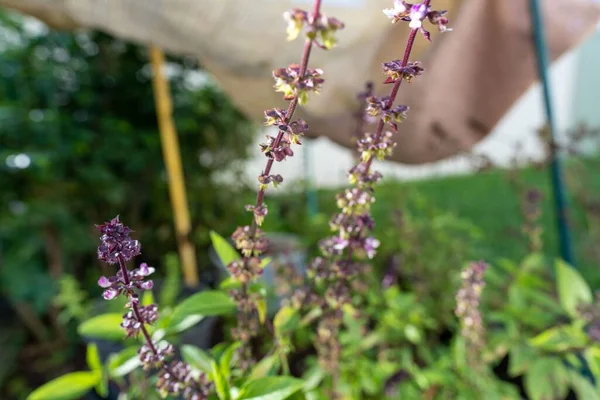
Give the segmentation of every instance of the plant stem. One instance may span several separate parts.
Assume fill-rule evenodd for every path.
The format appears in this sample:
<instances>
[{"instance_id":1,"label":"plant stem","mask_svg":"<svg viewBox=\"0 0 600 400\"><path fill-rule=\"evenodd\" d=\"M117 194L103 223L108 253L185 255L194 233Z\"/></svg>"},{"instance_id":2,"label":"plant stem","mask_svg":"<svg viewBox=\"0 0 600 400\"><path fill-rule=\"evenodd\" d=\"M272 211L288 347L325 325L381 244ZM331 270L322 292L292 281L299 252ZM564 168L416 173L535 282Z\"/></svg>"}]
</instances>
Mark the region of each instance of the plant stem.
<instances>
[{"instance_id":1,"label":"plant stem","mask_svg":"<svg viewBox=\"0 0 600 400\"><path fill-rule=\"evenodd\" d=\"M307 38L304 44L300 67L300 72L299 74L302 78L306 72L314 40ZM291 120L292 118L298 103L298 96L296 96L290 101L284 121L287 125ZM320 16L321 0L316 0L310 22L312 24ZM256 207L262 205L265 193L265 189L259 189L256 200ZM269 175L275 159L269 158L262 174ZM278 134L274 140L273 147L277 147L282 139L285 132L283 130L279 130ZM257 227L256 220L253 219L251 234L253 235Z\"/></svg>"},{"instance_id":2,"label":"plant stem","mask_svg":"<svg viewBox=\"0 0 600 400\"><path fill-rule=\"evenodd\" d=\"M407 40L401 65L401 67L406 67L409 61L411 52L419 29L411 29ZM404 78L401 76L394 84L389 97L383 108L383 112L389 110L392 106L396 98L401 85ZM332 391L331 395L335 400L338 396L339 374L339 355L338 353L334 371L332 371ZM377 130L373 140L375 144L379 143L382 137L385 124L382 116L378 123ZM362 171L363 176L368 176L372 162L374 158L372 154L365 163L366 168ZM349 262L352 258L352 251L350 247L347 247L348 251L347 256ZM425 7L429 7L430 3L430 0L426 0L424 3ZM360 163L360 158L358 162ZM337 341L337 336L335 340Z\"/></svg>"},{"instance_id":3,"label":"plant stem","mask_svg":"<svg viewBox=\"0 0 600 400\"><path fill-rule=\"evenodd\" d=\"M314 40L307 38L304 44L301 59L299 76L303 77L306 72ZM284 124L288 125L292 118L298 104L298 96L296 95L289 103L284 120ZM310 24L312 24L316 21L320 14L321 4L322 0L315 0L313 12L310 18ZM260 187L257 193L255 208L259 207L263 204L266 188ZM269 175L275 160L273 158L269 158L263 171L263 175ZM258 225L255 218L253 216L249 237L254 238L258 227ZM273 143L273 147L277 147L280 143L285 133L286 132L280 129ZM241 292L243 297L247 297L248 293L248 283L242 281L241 286ZM249 257L244 257L244 262L246 268L249 258ZM244 312L242 318L246 321L248 317Z\"/></svg>"},{"instance_id":4,"label":"plant stem","mask_svg":"<svg viewBox=\"0 0 600 400\"><path fill-rule=\"evenodd\" d=\"M154 343L153 342L144 322L141 316L137 302L132 301L131 295L129 299L130 306L137 320L141 324L140 329L144 337L146 342L152 353L153 353L157 360L159 359L159 353ZM126 286L129 286L130 282L129 277L128 270L126 266L126 263L122 256L119 256L119 263L120 269L123 275L123 279ZM160 368L164 369L168 373L175 379L179 380L183 386L186 382L181 381L177 375L173 373L173 372L169 365L163 361L160 361Z\"/></svg>"},{"instance_id":5,"label":"plant stem","mask_svg":"<svg viewBox=\"0 0 600 400\"><path fill-rule=\"evenodd\" d=\"M405 67L408 63L410 56L418 30L419 29L411 29L406 45L402 62L402 67ZM398 79L394 84L393 88L391 92L388 100L384 107L384 110L389 110L393 104L395 100L400 87L402 83L403 79ZM375 144L380 140L383 133L384 124L383 119L380 119L374 139ZM371 165L373 160L373 156L372 155L366 163L366 171L369 171ZM427 7L429 7L431 0L425 0L424 5Z\"/></svg>"},{"instance_id":6,"label":"plant stem","mask_svg":"<svg viewBox=\"0 0 600 400\"><path fill-rule=\"evenodd\" d=\"M139 308L137 302L132 301L130 296L130 306L137 319L141 324L141 330L147 343L153 354L157 356L158 352L147 330L139 311ZM125 261L120 255L119 257L119 264L123 277L124 282L127 287L130 283L128 271Z\"/></svg>"}]
</instances>

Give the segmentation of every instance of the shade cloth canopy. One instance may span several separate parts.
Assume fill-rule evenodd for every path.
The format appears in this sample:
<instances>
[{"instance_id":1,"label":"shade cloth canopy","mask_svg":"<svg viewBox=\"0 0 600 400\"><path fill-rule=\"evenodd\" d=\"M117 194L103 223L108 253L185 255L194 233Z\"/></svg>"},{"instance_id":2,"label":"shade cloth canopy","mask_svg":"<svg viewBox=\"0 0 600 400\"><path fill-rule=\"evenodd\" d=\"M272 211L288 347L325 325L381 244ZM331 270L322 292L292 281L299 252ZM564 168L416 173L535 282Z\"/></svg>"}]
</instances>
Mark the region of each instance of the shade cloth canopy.
<instances>
[{"instance_id":1,"label":"shade cloth canopy","mask_svg":"<svg viewBox=\"0 0 600 400\"><path fill-rule=\"evenodd\" d=\"M433 9L447 9L454 32L438 34L432 26L433 45L418 38L412 59L423 61L426 73L401 89L397 102L411 106L409 117L400 127L400 143L393 156L394 161L413 164L435 161L469 149L487 135L509 108L536 78L528 5L526 0L432 0ZM286 42L282 13L294 7L309 9L312 1L302 0L0 0L0 4L37 17L56 29L94 28L102 30L125 39L161 47L167 52L197 56L241 110L257 121L262 119L263 110L284 105L280 95L272 91L271 70L299 61L302 42ZM385 61L400 58L408 32L407 24L392 25L381 10L391 7L392 0L323 0L323 12L345 22L346 28L338 34L340 44L330 52L315 49L309 65L324 69L326 82L320 95L312 97L306 107L298 113L310 123L310 136L325 136L342 145L351 147L355 121L352 116L357 107L356 94L362 90L366 81L374 81L377 94L386 94L380 64ZM591 33L599 20L600 6L592 0L542 0L551 56L554 60Z\"/></svg>"}]
</instances>

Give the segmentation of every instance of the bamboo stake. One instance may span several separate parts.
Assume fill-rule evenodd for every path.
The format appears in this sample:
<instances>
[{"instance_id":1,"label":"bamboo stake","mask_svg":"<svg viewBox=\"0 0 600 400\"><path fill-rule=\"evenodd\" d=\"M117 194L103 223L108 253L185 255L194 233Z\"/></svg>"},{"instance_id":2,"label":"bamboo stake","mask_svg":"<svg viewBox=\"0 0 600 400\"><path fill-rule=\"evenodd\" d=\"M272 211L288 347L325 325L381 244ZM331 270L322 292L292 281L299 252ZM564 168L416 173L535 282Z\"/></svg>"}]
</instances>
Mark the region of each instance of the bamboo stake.
<instances>
[{"instance_id":1,"label":"bamboo stake","mask_svg":"<svg viewBox=\"0 0 600 400\"><path fill-rule=\"evenodd\" d=\"M196 258L195 249L189 238L191 230L191 225L184 180L178 139L172 117L172 103L168 81L165 77L164 64L164 55L162 50L152 45L150 52L153 74L153 88L164 161L168 176L168 184L181 265L185 284L190 287L197 286L199 282L196 265Z\"/></svg>"}]
</instances>

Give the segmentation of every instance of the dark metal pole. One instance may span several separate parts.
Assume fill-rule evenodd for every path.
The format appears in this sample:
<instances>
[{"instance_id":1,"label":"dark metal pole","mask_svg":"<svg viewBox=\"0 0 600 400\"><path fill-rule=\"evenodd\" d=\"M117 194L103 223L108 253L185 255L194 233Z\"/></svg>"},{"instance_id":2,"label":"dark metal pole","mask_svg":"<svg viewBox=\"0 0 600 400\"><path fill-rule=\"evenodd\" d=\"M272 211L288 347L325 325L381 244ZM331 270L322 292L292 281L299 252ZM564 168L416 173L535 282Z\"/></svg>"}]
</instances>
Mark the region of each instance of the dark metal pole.
<instances>
[{"instance_id":1,"label":"dark metal pole","mask_svg":"<svg viewBox=\"0 0 600 400\"><path fill-rule=\"evenodd\" d=\"M542 85L545 109L550 136L552 141L551 152L551 175L553 190L560 245L560 254L562 259L575 268L575 262L572 247L572 243L570 231L567 219L567 206L566 193L563 180L561 162L556 146L552 145L556 142L556 134L548 72L549 61L548 52L543 26L543 22L540 9L539 0L529 0L531 19L534 37L539 77ZM595 384L595 380L588 364L582 354L577 354L578 358L582 365L581 372L592 384Z\"/></svg>"},{"instance_id":2,"label":"dark metal pole","mask_svg":"<svg viewBox=\"0 0 600 400\"><path fill-rule=\"evenodd\" d=\"M531 0L529 1L539 77L542 85L545 111L552 142L556 143L556 133L548 71L549 63L548 50L545 38L542 18L540 9L539 0ZM560 253L561 258L568 263L573 266L575 262L573 253L571 235L569 225L567 219L567 205L566 194L562 172L561 161L555 146L551 146L551 175L558 231L559 235Z\"/></svg>"}]
</instances>

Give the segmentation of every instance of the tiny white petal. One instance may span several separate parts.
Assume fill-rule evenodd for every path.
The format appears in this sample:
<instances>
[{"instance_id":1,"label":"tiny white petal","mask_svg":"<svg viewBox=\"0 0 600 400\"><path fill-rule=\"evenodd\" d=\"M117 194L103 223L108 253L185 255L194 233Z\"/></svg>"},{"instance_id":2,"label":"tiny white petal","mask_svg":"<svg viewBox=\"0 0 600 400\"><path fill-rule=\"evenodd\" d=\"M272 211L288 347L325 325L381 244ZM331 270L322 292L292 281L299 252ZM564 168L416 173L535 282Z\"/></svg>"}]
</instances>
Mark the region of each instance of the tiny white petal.
<instances>
[{"instance_id":1,"label":"tiny white petal","mask_svg":"<svg viewBox=\"0 0 600 400\"><path fill-rule=\"evenodd\" d=\"M396 11L393 9L384 9L383 12L388 18L394 18L396 14Z\"/></svg>"},{"instance_id":2,"label":"tiny white petal","mask_svg":"<svg viewBox=\"0 0 600 400\"><path fill-rule=\"evenodd\" d=\"M396 0L394 3L394 8L397 14L398 13L403 13L407 11L407 7L403 1Z\"/></svg>"},{"instance_id":3,"label":"tiny white petal","mask_svg":"<svg viewBox=\"0 0 600 400\"><path fill-rule=\"evenodd\" d=\"M422 27L422 21L418 19L414 19L409 23L409 27L412 29L418 29Z\"/></svg>"}]
</instances>

